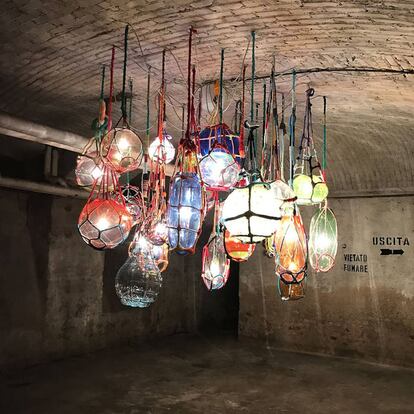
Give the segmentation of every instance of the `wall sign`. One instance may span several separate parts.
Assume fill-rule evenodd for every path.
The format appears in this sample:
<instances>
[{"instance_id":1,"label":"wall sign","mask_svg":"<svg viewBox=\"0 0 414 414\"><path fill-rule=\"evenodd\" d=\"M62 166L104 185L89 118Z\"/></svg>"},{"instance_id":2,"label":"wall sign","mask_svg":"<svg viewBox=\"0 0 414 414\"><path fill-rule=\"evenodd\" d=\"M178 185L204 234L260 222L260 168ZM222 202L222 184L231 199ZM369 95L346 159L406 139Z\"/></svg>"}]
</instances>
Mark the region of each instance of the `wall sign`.
<instances>
[{"instance_id":1,"label":"wall sign","mask_svg":"<svg viewBox=\"0 0 414 414\"><path fill-rule=\"evenodd\" d=\"M373 236L372 242L374 246L387 246L387 248L380 248L380 256L397 255L403 255L404 253L403 246L409 246L410 244L408 237L400 236Z\"/></svg>"},{"instance_id":2,"label":"wall sign","mask_svg":"<svg viewBox=\"0 0 414 414\"><path fill-rule=\"evenodd\" d=\"M364 273L368 273L368 258L367 254L353 253L348 253L343 255L344 257L344 261L343 270L346 272Z\"/></svg>"}]
</instances>

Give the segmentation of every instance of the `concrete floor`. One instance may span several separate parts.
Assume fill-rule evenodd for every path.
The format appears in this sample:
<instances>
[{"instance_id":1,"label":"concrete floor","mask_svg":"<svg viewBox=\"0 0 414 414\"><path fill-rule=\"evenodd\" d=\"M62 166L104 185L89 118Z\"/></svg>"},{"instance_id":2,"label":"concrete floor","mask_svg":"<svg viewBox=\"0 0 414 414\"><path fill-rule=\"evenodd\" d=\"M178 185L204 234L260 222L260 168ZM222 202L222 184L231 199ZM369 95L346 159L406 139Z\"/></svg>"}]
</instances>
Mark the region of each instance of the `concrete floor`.
<instances>
[{"instance_id":1,"label":"concrete floor","mask_svg":"<svg viewBox=\"0 0 414 414\"><path fill-rule=\"evenodd\" d=\"M414 413L414 370L387 367L341 359L266 350L260 343L247 339L191 337L182 335L163 339L153 343L126 347L73 358L37 366L2 376L0 406L0 413L51 414L75 414L192 413L353 413Z\"/></svg>"}]
</instances>

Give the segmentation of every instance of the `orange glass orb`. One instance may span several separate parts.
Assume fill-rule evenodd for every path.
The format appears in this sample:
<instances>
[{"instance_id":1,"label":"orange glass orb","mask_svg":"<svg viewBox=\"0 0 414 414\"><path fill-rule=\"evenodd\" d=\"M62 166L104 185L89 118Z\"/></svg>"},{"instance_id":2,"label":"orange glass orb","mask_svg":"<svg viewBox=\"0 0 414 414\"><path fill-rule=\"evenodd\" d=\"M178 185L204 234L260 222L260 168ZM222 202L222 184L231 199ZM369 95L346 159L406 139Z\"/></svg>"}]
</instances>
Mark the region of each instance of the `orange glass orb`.
<instances>
[{"instance_id":1,"label":"orange glass orb","mask_svg":"<svg viewBox=\"0 0 414 414\"><path fill-rule=\"evenodd\" d=\"M141 164L143 153L143 147L142 142L138 135L136 134L130 129L126 127L114 128L103 138L101 145L103 158L104 157L115 171L119 173L123 173L137 169Z\"/></svg>"},{"instance_id":2,"label":"orange glass orb","mask_svg":"<svg viewBox=\"0 0 414 414\"><path fill-rule=\"evenodd\" d=\"M127 239L130 230L132 226L133 220L131 215L123 204L113 199L95 199L87 202L80 214L78 222L78 229L85 243L98 250L111 249L117 246Z\"/></svg>"},{"instance_id":3,"label":"orange glass orb","mask_svg":"<svg viewBox=\"0 0 414 414\"><path fill-rule=\"evenodd\" d=\"M256 244L243 243L238 239L231 236L229 231L227 229L224 236L225 238L224 244L226 253L228 257L232 260L237 262L241 262L245 261L249 259L253 253L255 249Z\"/></svg>"},{"instance_id":4,"label":"orange glass orb","mask_svg":"<svg viewBox=\"0 0 414 414\"><path fill-rule=\"evenodd\" d=\"M286 284L295 283L299 283L306 277L307 261L307 244L304 226L299 211L295 211L294 215L286 215L282 217L279 228L275 236L276 262L276 273Z\"/></svg>"},{"instance_id":5,"label":"orange glass orb","mask_svg":"<svg viewBox=\"0 0 414 414\"><path fill-rule=\"evenodd\" d=\"M287 284L283 282L279 277L278 279L278 288L280 296L283 301L293 301L301 299L305 296L305 283L306 279L299 283L295 284Z\"/></svg>"}]
</instances>

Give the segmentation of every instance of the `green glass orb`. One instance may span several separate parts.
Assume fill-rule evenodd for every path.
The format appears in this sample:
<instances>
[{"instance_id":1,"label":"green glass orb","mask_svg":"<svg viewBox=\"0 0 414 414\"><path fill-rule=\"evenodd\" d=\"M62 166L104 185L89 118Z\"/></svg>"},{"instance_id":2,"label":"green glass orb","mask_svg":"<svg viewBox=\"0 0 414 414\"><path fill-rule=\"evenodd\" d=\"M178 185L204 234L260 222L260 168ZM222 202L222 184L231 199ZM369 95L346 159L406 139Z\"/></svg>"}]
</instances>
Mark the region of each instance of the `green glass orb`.
<instances>
[{"instance_id":1,"label":"green glass orb","mask_svg":"<svg viewBox=\"0 0 414 414\"><path fill-rule=\"evenodd\" d=\"M311 200L313 191L313 187L311 177L303 174L299 174L294 177L293 182L293 189L297 197L297 204L311 204Z\"/></svg>"},{"instance_id":2,"label":"green glass orb","mask_svg":"<svg viewBox=\"0 0 414 414\"><path fill-rule=\"evenodd\" d=\"M322 181L322 177L313 175L313 181L315 184L313 189L312 200L313 203L320 203L326 199L329 191L326 183Z\"/></svg>"}]
</instances>

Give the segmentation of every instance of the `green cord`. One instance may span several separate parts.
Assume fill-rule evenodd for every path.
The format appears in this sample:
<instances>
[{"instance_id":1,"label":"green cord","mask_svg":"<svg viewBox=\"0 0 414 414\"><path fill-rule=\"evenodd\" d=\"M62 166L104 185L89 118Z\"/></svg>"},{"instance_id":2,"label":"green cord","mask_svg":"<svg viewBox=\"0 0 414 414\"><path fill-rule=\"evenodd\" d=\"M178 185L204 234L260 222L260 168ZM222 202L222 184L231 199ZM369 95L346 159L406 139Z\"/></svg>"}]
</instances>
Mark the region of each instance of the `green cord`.
<instances>
[{"instance_id":1,"label":"green cord","mask_svg":"<svg viewBox=\"0 0 414 414\"><path fill-rule=\"evenodd\" d=\"M254 93L255 73L255 31L251 31L252 41L252 59L251 88L251 101L250 114L251 122L253 125L254 121Z\"/></svg>"},{"instance_id":2,"label":"green cord","mask_svg":"<svg viewBox=\"0 0 414 414\"><path fill-rule=\"evenodd\" d=\"M322 163L322 170L324 171L326 170L327 158L327 119L326 115L327 109L327 100L326 96L323 96L323 149L322 156L323 154Z\"/></svg>"}]
</instances>

